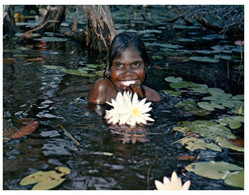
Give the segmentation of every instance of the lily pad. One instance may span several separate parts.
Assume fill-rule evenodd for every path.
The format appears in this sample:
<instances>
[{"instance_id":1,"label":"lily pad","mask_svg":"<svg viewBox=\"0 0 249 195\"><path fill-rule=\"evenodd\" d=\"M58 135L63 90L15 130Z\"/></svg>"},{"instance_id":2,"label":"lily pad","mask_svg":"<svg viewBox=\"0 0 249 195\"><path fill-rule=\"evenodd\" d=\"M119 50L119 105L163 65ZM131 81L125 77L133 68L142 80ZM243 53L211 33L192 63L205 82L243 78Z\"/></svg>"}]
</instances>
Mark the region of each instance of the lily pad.
<instances>
[{"instance_id":1,"label":"lily pad","mask_svg":"<svg viewBox=\"0 0 249 195\"><path fill-rule=\"evenodd\" d=\"M182 145L186 145L184 146L191 151L193 151L199 149L204 150L209 149L220 152L222 151L220 147L212 143L207 143L202 139L197 138L193 137L185 137L180 140L180 142Z\"/></svg>"},{"instance_id":2,"label":"lily pad","mask_svg":"<svg viewBox=\"0 0 249 195\"><path fill-rule=\"evenodd\" d=\"M223 90L219 88L209 88L208 91L211 95L212 94L224 93L224 90Z\"/></svg>"},{"instance_id":3,"label":"lily pad","mask_svg":"<svg viewBox=\"0 0 249 195\"><path fill-rule=\"evenodd\" d=\"M244 117L242 116L232 116L228 117L224 117L218 120L218 122L222 125L226 126L227 125L232 129L236 129L241 127L241 122L244 122Z\"/></svg>"},{"instance_id":4,"label":"lily pad","mask_svg":"<svg viewBox=\"0 0 249 195\"><path fill-rule=\"evenodd\" d=\"M233 164L225 162L221 162L210 161L206 162L202 162L192 163L184 168L190 172L193 172L198 175L204 177L212 179L217 179L215 180L221 179L225 179L231 172L232 171L238 171L243 170L243 168Z\"/></svg>"},{"instance_id":5,"label":"lily pad","mask_svg":"<svg viewBox=\"0 0 249 195\"><path fill-rule=\"evenodd\" d=\"M205 84L198 84L194 83L190 89L197 93L199 93L204 94L209 92L207 92L208 86Z\"/></svg>"},{"instance_id":6,"label":"lily pad","mask_svg":"<svg viewBox=\"0 0 249 195\"><path fill-rule=\"evenodd\" d=\"M170 83L170 87L178 89L187 88L188 88L189 84L188 82L184 81L180 82Z\"/></svg>"},{"instance_id":7,"label":"lily pad","mask_svg":"<svg viewBox=\"0 0 249 195\"><path fill-rule=\"evenodd\" d=\"M224 109L224 107L218 104L211 102L199 102L198 105L202 108L209 111L213 111L216 109L214 108L220 109Z\"/></svg>"},{"instance_id":8,"label":"lily pad","mask_svg":"<svg viewBox=\"0 0 249 195\"><path fill-rule=\"evenodd\" d=\"M186 112L190 113L194 115L201 116L205 116L209 114L210 114L210 112L199 108L197 107L197 103L193 101L187 100L183 101L181 101L176 104L175 105L176 108L183 108L184 112Z\"/></svg>"},{"instance_id":9,"label":"lily pad","mask_svg":"<svg viewBox=\"0 0 249 195\"><path fill-rule=\"evenodd\" d=\"M232 99L237 100L244 100L244 95L236 95L232 97Z\"/></svg>"},{"instance_id":10,"label":"lily pad","mask_svg":"<svg viewBox=\"0 0 249 195\"><path fill-rule=\"evenodd\" d=\"M184 80L180 77L176 77L170 76L168 77L167 78L166 76L165 81L173 83L178 83L183 81Z\"/></svg>"},{"instance_id":11,"label":"lily pad","mask_svg":"<svg viewBox=\"0 0 249 195\"><path fill-rule=\"evenodd\" d=\"M218 145L222 147L222 148L226 148L241 152L244 152L244 148L236 146L232 144L226 139L221 137L217 137L215 141L219 144Z\"/></svg>"},{"instance_id":12,"label":"lily pad","mask_svg":"<svg viewBox=\"0 0 249 195\"><path fill-rule=\"evenodd\" d=\"M203 137L213 140L216 140L217 137L223 137L229 139L235 139L236 137L229 129L218 123L206 120L197 120L193 122L189 122L187 121L186 123L182 122L182 126L184 127L188 127L190 130L190 131L198 134L202 136Z\"/></svg>"},{"instance_id":13,"label":"lily pad","mask_svg":"<svg viewBox=\"0 0 249 195\"><path fill-rule=\"evenodd\" d=\"M56 171L46 171L48 172L39 171L35 173L29 175L24 178L20 181L20 185L24 186L27 185L35 184L37 185L33 186L32 190L47 190L52 189L56 187L66 180L66 179L61 177L65 176L63 175L70 174L70 169L69 169L65 167L56 167Z\"/></svg>"},{"instance_id":14,"label":"lily pad","mask_svg":"<svg viewBox=\"0 0 249 195\"><path fill-rule=\"evenodd\" d=\"M163 93L173 95L173 96L177 96L181 95L181 92L172 90L161 90Z\"/></svg>"},{"instance_id":15,"label":"lily pad","mask_svg":"<svg viewBox=\"0 0 249 195\"><path fill-rule=\"evenodd\" d=\"M242 171L237 171L228 175L225 179L225 183L228 185L240 188L244 188L244 170L240 170Z\"/></svg>"},{"instance_id":16,"label":"lily pad","mask_svg":"<svg viewBox=\"0 0 249 195\"><path fill-rule=\"evenodd\" d=\"M195 56L193 56L188 59L190 60L200 62L201 62L216 63L220 61L218 60L213 58L205 57Z\"/></svg>"}]
</instances>

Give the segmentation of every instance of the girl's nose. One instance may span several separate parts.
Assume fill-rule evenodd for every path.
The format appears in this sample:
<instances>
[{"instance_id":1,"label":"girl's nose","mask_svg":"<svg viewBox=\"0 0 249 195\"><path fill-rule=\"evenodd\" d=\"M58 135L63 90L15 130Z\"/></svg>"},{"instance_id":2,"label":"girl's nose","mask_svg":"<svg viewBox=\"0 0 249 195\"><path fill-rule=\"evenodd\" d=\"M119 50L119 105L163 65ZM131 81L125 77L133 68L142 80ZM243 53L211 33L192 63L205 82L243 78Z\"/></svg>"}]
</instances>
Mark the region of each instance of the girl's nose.
<instances>
[{"instance_id":1,"label":"girl's nose","mask_svg":"<svg viewBox=\"0 0 249 195\"><path fill-rule=\"evenodd\" d=\"M133 75L134 73L130 66L129 66L125 68L125 70L124 74L127 76Z\"/></svg>"}]
</instances>

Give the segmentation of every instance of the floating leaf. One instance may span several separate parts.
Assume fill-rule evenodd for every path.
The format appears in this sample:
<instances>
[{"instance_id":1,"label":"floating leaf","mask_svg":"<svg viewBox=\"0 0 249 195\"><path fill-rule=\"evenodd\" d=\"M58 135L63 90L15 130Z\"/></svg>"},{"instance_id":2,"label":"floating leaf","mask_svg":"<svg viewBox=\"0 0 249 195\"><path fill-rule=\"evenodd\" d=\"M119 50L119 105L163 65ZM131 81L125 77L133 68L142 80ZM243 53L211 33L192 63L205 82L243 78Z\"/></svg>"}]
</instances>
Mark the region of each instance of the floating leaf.
<instances>
[{"instance_id":1,"label":"floating leaf","mask_svg":"<svg viewBox=\"0 0 249 195\"><path fill-rule=\"evenodd\" d=\"M184 80L180 77L176 77L170 76L168 77L167 78L166 76L165 81L173 83L178 83L183 81Z\"/></svg>"},{"instance_id":2,"label":"floating leaf","mask_svg":"<svg viewBox=\"0 0 249 195\"><path fill-rule=\"evenodd\" d=\"M150 57L154 60L162 60L163 58L163 56L159 56L158 55Z\"/></svg>"},{"instance_id":3,"label":"floating leaf","mask_svg":"<svg viewBox=\"0 0 249 195\"><path fill-rule=\"evenodd\" d=\"M221 162L209 161L207 162L203 162L193 163L185 167L185 169L196 174L207 178L219 180L217 179L225 179L231 172L232 171L236 171L243 170L243 168L236 165L225 162Z\"/></svg>"},{"instance_id":4,"label":"floating leaf","mask_svg":"<svg viewBox=\"0 0 249 195\"><path fill-rule=\"evenodd\" d=\"M199 108L197 107L197 103L193 101L187 100L183 101L181 101L176 104L175 105L176 108L183 108L185 112L191 113L191 114L199 116L205 116L211 113L207 111Z\"/></svg>"},{"instance_id":5,"label":"floating leaf","mask_svg":"<svg viewBox=\"0 0 249 195\"><path fill-rule=\"evenodd\" d=\"M244 104L242 101L234 100L228 100L224 102L223 101L222 105L229 108L235 108L239 109L240 106Z\"/></svg>"},{"instance_id":6,"label":"floating leaf","mask_svg":"<svg viewBox=\"0 0 249 195\"><path fill-rule=\"evenodd\" d=\"M198 84L194 83L190 89L197 93L199 93L203 94L207 93L208 86L205 84Z\"/></svg>"},{"instance_id":7,"label":"floating leaf","mask_svg":"<svg viewBox=\"0 0 249 195\"><path fill-rule=\"evenodd\" d=\"M207 143L203 140L198 138L192 137L185 137L180 140L180 142L183 146L184 144L186 148L192 151L199 149L203 150L210 149L216 151L221 152L221 148L218 146L212 143Z\"/></svg>"},{"instance_id":8,"label":"floating leaf","mask_svg":"<svg viewBox=\"0 0 249 195\"><path fill-rule=\"evenodd\" d=\"M29 175L24 178L20 181L20 185L24 186L26 185L35 184L37 185L33 186L32 190L47 190L52 189L59 185L64 181L65 181L65 178L61 178L66 174L70 174L70 169L69 169L65 167L56 167L56 171L46 171L48 172L39 171L35 173Z\"/></svg>"},{"instance_id":9,"label":"floating leaf","mask_svg":"<svg viewBox=\"0 0 249 195\"><path fill-rule=\"evenodd\" d=\"M180 82L170 83L170 87L178 89L187 88L189 85L189 83L185 81Z\"/></svg>"},{"instance_id":10,"label":"floating leaf","mask_svg":"<svg viewBox=\"0 0 249 195\"><path fill-rule=\"evenodd\" d=\"M232 133L229 129L218 123L206 120L197 120L193 122L185 121L181 122L181 123L183 127L188 127L190 131L198 134L202 136L203 137L213 140L216 140L217 137L223 137L229 139L235 139L236 137L236 136L232 134Z\"/></svg>"},{"instance_id":11,"label":"floating leaf","mask_svg":"<svg viewBox=\"0 0 249 195\"><path fill-rule=\"evenodd\" d=\"M178 131L184 134L185 135L190 131L191 131L188 127L184 127L177 126L173 127L173 129L174 131Z\"/></svg>"},{"instance_id":12,"label":"floating leaf","mask_svg":"<svg viewBox=\"0 0 249 195\"><path fill-rule=\"evenodd\" d=\"M232 95L228 93L213 93L213 95L212 96L204 97L203 100L207 100L218 101L224 101L222 102L227 101L231 96L232 98Z\"/></svg>"},{"instance_id":13,"label":"floating leaf","mask_svg":"<svg viewBox=\"0 0 249 195\"><path fill-rule=\"evenodd\" d=\"M237 100L244 100L244 95L235 95L237 96L233 96L232 99Z\"/></svg>"},{"instance_id":14,"label":"floating leaf","mask_svg":"<svg viewBox=\"0 0 249 195\"><path fill-rule=\"evenodd\" d=\"M219 62L219 60L207 57L193 56L188 59L190 60L200 62L204 62L215 63Z\"/></svg>"},{"instance_id":15,"label":"floating leaf","mask_svg":"<svg viewBox=\"0 0 249 195\"><path fill-rule=\"evenodd\" d=\"M237 171L233 173L230 173L225 179L225 183L228 185L240 188L244 188L244 170L240 170L242 171Z\"/></svg>"},{"instance_id":16,"label":"floating leaf","mask_svg":"<svg viewBox=\"0 0 249 195\"><path fill-rule=\"evenodd\" d=\"M215 141L219 144L218 145L224 148L226 148L234 150L241 152L244 152L244 148L236 146L232 144L226 139L221 137L217 137Z\"/></svg>"},{"instance_id":17,"label":"floating leaf","mask_svg":"<svg viewBox=\"0 0 249 195\"><path fill-rule=\"evenodd\" d=\"M243 122L244 118L245 117L235 116L231 116L229 117L224 117L218 120L218 122L222 125L226 126L227 125L232 129L236 129L241 127L241 122Z\"/></svg>"},{"instance_id":18,"label":"floating leaf","mask_svg":"<svg viewBox=\"0 0 249 195\"><path fill-rule=\"evenodd\" d=\"M161 90L163 93L173 95L173 96L177 96L181 95L181 92L172 90Z\"/></svg>"},{"instance_id":19,"label":"floating leaf","mask_svg":"<svg viewBox=\"0 0 249 195\"><path fill-rule=\"evenodd\" d=\"M224 107L218 104L211 102L199 102L198 105L202 108L209 111L214 111L216 107L217 108L220 109L224 109Z\"/></svg>"},{"instance_id":20,"label":"floating leaf","mask_svg":"<svg viewBox=\"0 0 249 195\"><path fill-rule=\"evenodd\" d=\"M223 92L225 91L219 88L208 88L208 92L211 94L225 93Z\"/></svg>"}]
</instances>

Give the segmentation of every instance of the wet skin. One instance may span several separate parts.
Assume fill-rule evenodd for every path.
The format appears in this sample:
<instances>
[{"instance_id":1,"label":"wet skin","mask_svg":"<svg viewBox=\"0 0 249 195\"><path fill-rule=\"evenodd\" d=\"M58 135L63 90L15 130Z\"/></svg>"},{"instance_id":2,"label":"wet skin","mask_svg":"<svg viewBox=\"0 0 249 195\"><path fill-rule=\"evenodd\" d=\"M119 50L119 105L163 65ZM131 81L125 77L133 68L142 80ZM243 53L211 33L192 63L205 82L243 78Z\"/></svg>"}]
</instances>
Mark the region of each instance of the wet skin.
<instances>
[{"instance_id":1,"label":"wet skin","mask_svg":"<svg viewBox=\"0 0 249 195\"><path fill-rule=\"evenodd\" d=\"M118 56L113 60L110 73L110 79L104 79L102 78L97 80L89 94L88 98L89 102L96 104L105 104L107 100L109 103L111 99L115 99L118 92L129 91L138 94L141 98L145 98L142 92L141 85L145 78L145 74L147 66L144 62L140 55L134 48L130 47L125 50L121 56ZM159 93L152 89L148 87L143 85L143 87L147 101L160 101L161 99Z\"/></svg>"}]
</instances>

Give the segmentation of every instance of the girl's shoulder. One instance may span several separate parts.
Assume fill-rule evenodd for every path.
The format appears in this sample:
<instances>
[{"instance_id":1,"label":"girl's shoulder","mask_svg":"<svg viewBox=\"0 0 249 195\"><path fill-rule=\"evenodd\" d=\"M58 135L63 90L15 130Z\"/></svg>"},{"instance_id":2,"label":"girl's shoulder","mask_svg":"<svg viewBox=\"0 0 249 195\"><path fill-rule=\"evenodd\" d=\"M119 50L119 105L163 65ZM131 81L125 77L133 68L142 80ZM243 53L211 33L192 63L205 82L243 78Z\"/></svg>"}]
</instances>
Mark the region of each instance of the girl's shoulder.
<instances>
[{"instance_id":1,"label":"girl's shoulder","mask_svg":"<svg viewBox=\"0 0 249 195\"><path fill-rule=\"evenodd\" d=\"M161 101L161 97L159 93L155 90L151 88L144 85L143 86L144 90L147 101L151 101L156 102Z\"/></svg>"},{"instance_id":2,"label":"girl's shoulder","mask_svg":"<svg viewBox=\"0 0 249 195\"><path fill-rule=\"evenodd\" d=\"M89 94L88 99L90 102L98 104L103 104L109 99L109 95L113 93L111 93L112 91L113 85L109 79L101 78L95 82L95 83Z\"/></svg>"}]
</instances>

